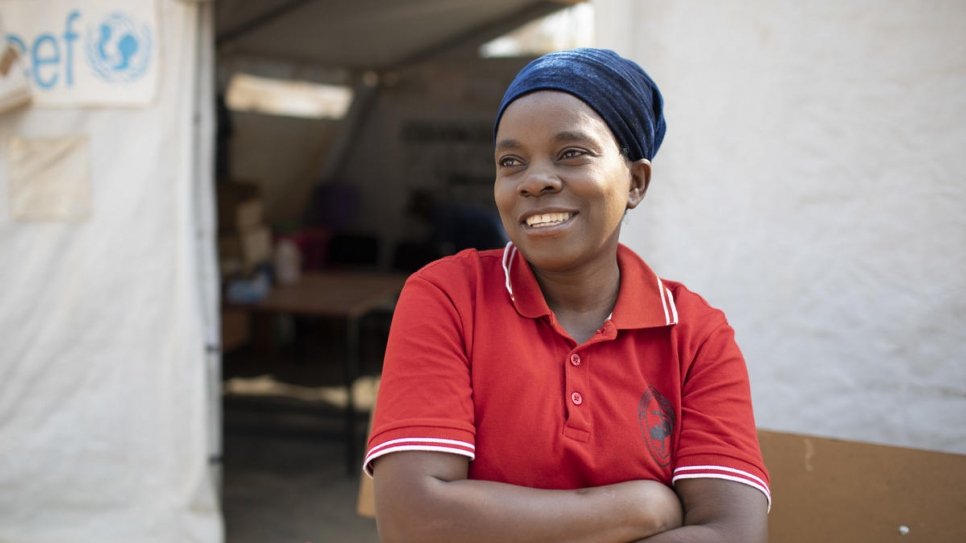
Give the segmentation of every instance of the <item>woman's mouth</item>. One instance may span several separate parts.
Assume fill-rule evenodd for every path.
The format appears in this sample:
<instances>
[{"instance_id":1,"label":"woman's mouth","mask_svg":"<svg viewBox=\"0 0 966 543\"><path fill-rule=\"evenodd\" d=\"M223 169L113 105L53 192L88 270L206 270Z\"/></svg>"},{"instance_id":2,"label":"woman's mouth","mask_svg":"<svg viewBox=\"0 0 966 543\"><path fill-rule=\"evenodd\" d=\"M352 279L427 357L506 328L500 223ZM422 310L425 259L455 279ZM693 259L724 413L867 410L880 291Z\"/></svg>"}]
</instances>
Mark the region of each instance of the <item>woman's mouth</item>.
<instances>
[{"instance_id":1,"label":"woman's mouth","mask_svg":"<svg viewBox=\"0 0 966 543\"><path fill-rule=\"evenodd\" d=\"M528 228L544 228L558 225L570 219L574 214L570 212L555 212L551 213L545 213L533 215L526 218L525 223Z\"/></svg>"}]
</instances>

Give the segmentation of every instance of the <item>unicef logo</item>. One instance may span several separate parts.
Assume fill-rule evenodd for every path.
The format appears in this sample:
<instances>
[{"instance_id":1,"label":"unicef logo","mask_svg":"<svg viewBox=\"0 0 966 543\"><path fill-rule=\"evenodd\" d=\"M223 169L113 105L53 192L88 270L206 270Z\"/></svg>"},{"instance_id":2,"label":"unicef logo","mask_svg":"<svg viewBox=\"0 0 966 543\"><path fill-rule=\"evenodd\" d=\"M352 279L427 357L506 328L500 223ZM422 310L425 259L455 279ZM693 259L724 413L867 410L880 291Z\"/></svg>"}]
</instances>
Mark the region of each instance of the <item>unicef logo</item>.
<instances>
[{"instance_id":1,"label":"unicef logo","mask_svg":"<svg viewBox=\"0 0 966 543\"><path fill-rule=\"evenodd\" d=\"M86 42L88 59L96 75L107 82L133 82L140 78L147 70L150 63L152 46L151 33L147 26L137 26L131 19L120 13L113 13L97 25L92 25L88 28Z\"/></svg>"}]
</instances>

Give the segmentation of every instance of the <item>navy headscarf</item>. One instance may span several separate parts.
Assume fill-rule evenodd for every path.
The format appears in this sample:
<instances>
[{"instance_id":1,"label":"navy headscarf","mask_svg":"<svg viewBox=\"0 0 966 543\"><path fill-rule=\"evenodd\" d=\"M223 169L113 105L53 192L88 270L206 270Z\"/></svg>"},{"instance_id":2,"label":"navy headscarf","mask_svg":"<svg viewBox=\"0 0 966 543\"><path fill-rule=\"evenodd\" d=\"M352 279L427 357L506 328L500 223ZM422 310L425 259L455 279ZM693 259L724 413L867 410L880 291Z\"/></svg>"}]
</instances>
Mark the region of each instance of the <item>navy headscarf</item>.
<instances>
[{"instance_id":1,"label":"navy headscarf","mask_svg":"<svg viewBox=\"0 0 966 543\"><path fill-rule=\"evenodd\" d=\"M560 91L573 95L591 107L606 123L620 146L630 160L652 159L660 147L666 128L663 112L663 98L656 85L640 66L610 50L581 48L547 54L531 62L520 71L507 89L500 105L494 126L494 137L505 109L511 102L529 93L544 90Z\"/></svg>"}]
</instances>

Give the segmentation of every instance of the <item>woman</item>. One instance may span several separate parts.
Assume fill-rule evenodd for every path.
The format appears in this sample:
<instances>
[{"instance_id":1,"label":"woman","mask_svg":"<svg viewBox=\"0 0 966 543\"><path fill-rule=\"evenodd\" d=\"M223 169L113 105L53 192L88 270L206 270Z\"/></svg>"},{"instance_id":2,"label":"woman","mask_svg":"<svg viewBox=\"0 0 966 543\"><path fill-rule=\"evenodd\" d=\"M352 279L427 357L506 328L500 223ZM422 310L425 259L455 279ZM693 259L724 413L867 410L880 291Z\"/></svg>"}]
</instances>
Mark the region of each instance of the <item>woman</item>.
<instances>
[{"instance_id":1,"label":"woman","mask_svg":"<svg viewBox=\"0 0 966 543\"><path fill-rule=\"evenodd\" d=\"M661 280L638 256L618 242L623 215L642 201L651 177L651 162L664 136L663 102L657 87L639 66L607 50L580 49L549 54L532 62L517 75L504 96L495 124L495 200L511 242L502 251L466 251L426 266L409 279L397 305L385 361L383 379L365 466L374 478L379 531L385 541L654 541L765 541L769 483L757 443L745 365L723 314L678 283Z\"/></svg>"}]
</instances>

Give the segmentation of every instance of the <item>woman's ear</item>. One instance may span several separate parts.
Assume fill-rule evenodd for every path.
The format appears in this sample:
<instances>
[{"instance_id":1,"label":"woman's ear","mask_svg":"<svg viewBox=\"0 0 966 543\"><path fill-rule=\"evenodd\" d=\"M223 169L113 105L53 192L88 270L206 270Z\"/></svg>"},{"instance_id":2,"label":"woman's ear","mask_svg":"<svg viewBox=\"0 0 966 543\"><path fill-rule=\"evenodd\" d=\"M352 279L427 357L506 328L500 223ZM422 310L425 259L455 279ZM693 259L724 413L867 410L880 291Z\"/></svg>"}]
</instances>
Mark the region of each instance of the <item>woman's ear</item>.
<instances>
[{"instance_id":1,"label":"woman's ear","mask_svg":"<svg viewBox=\"0 0 966 543\"><path fill-rule=\"evenodd\" d=\"M627 209L633 209L642 201L649 185L651 174L651 164L649 160L645 159L629 162L629 168L631 179L631 183L628 195Z\"/></svg>"}]
</instances>

